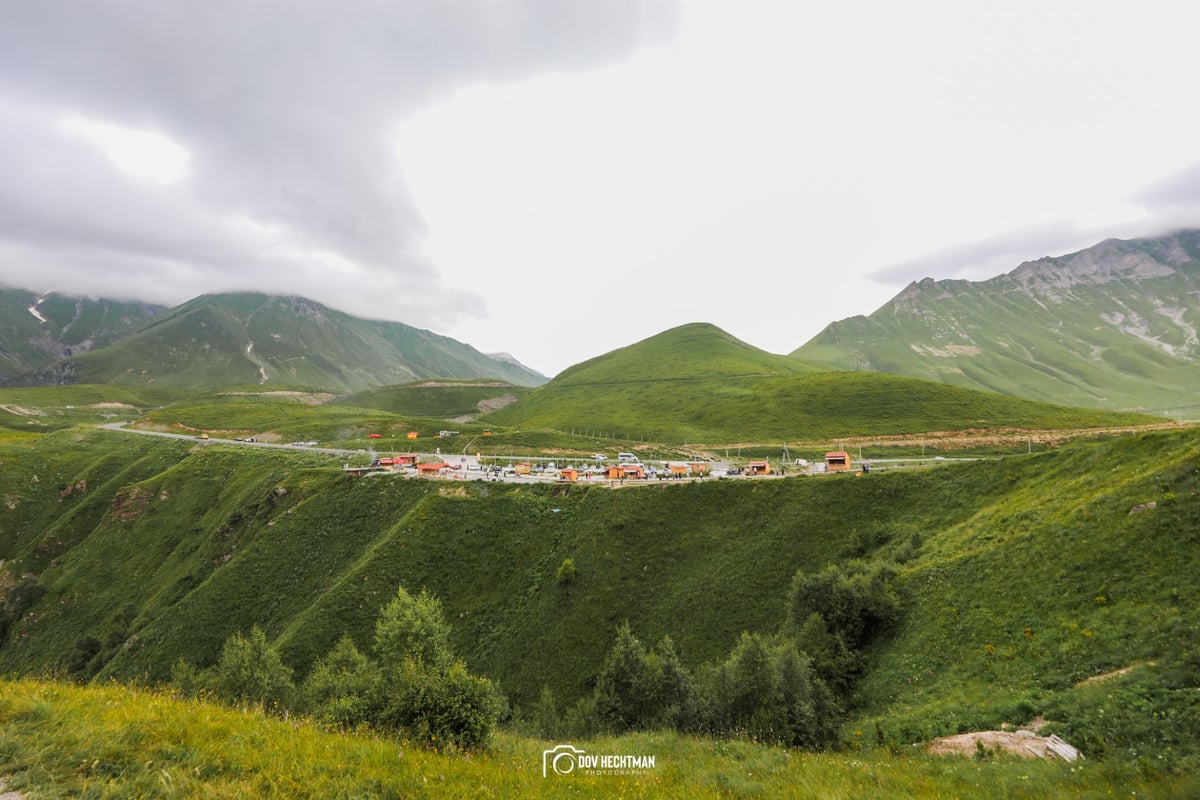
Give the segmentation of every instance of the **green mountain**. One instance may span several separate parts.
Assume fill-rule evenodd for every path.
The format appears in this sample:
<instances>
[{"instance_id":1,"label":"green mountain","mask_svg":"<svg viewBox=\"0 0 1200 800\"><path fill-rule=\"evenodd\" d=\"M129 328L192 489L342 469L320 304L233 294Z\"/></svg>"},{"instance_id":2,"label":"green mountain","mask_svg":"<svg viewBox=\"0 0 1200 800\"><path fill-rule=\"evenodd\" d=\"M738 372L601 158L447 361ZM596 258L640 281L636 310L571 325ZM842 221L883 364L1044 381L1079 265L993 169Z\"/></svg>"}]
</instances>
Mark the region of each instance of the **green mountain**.
<instances>
[{"instance_id":1,"label":"green mountain","mask_svg":"<svg viewBox=\"0 0 1200 800\"><path fill-rule=\"evenodd\" d=\"M304 451L249 449L79 428L39 436L0 436L0 560L0 673L63 671L77 677L165 680L179 658L200 666L214 663L227 636L258 624L301 678L344 632L368 649L376 615L398 586L427 589L443 600L455 647L472 670L498 680L516 707L528 708L546 686L567 706L590 691L622 621L647 643L670 635L690 669L725 655L744 631L775 632L783 625L792 581L859 559L888 564L895 574L898 617L863 653L863 676L847 707L844 741L913 742L941 734L1025 724L1040 714L1089 755L1197 755L1200 606L1200 446L1193 429L1074 443L1051 452L917 470L775 480L718 480L627 489L348 477L332 457ZM570 582L558 576L566 558L576 566Z\"/></svg>"},{"instance_id":2,"label":"green mountain","mask_svg":"<svg viewBox=\"0 0 1200 800\"><path fill-rule=\"evenodd\" d=\"M484 378L534 386L546 378L504 357L491 357L455 340L400 323L359 319L303 298L243 293L202 296L143 321L117 342L69 358L21 378L22 383L85 383L201 389L250 384L311 387L335 391L357 390L429 378Z\"/></svg>"},{"instance_id":3,"label":"green mountain","mask_svg":"<svg viewBox=\"0 0 1200 800\"><path fill-rule=\"evenodd\" d=\"M497 425L607 434L620 438L670 443L752 441L787 441L860 435L883 435L969 428L1069 428L1145 423L1144 417L1053 406L977 390L878 373L821 371L795 358L771 354L748 345L710 324L684 325L572 367L518 401L482 418Z\"/></svg>"},{"instance_id":4,"label":"green mountain","mask_svg":"<svg viewBox=\"0 0 1200 800\"><path fill-rule=\"evenodd\" d=\"M1065 405L1137 410L1191 420L1200 414L1196 396L1200 373L1200 231L1188 230L1161 237L1125 241L1110 239L1081 252L1029 262L1004 275L982 282L925 279L912 284L873 314L836 321L790 355L838 369L861 369L903 375Z\"/></svg>"},{"instance_id":5,"label":"green mountain","mask_svg":"<svg viewBox=\"0 0 1200 800\"><path fill-rule=\"evenodd\" d=\"M160 311L161 307L148 304L104 299L77 298L53 293L38 295L28 291L0 287L0 383L23 373L43 369L61 360L108 344L124 335L138 323Z\"/></svg>"}]
</instances>

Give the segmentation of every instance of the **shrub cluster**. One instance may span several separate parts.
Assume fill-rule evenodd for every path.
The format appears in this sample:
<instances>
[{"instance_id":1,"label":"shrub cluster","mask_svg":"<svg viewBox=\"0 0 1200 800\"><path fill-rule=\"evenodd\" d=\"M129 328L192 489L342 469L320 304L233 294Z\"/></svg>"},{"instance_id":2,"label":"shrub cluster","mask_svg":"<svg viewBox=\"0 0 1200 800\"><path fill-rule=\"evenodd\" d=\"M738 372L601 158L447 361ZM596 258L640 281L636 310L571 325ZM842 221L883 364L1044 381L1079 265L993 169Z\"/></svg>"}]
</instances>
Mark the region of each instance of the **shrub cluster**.
<instances>
[{"instance_id":1,"label":"shrub cluster","mask_svg":"<svg viewBox=\"0 0 1200 800\"><path fill-rule=\"evenodd\" d=\"M505 701L496 686L488 679L470 674L449 645L450 630L439 601L424 591L414 597L402 587L378 616L371 656L360 652L349 636L343 636L325 657L319 659L307 679L298 687L293 682L290 668L285 666L256 625L248 636L236 634L226 641L218 664L201 674L185 663L177 666L172 680L176 687L187 694L205 690L232 704L258 704L269 710L290 709L343 728L366 724L376 729L404 733L440 749L471 748L485 744L499 717Z\"/></svg>"},{"instance_id":2,"label":"shrub cluster","mask_svg":"<svg viewBox=\"0 0 1200 800\"><path fill-rule=\"evenodd\" d=\"M744 633L724 660L702 665L693 673L684 666L669 636L647 649L626 623L618 627L614 643L596 679L593 694L561 718L550 689L544 689L529 718L538 734L553 738L568 728L572 733L611 732L664 728L746 738L790 746L817 748L834 743L842 707L865 668L863 649L891 627L901 607L893 586L895 569L882 563L856 561L832 566L816 574L796 573L789 593L787 622L779 634Z\"/></svg>"}]
</instances>

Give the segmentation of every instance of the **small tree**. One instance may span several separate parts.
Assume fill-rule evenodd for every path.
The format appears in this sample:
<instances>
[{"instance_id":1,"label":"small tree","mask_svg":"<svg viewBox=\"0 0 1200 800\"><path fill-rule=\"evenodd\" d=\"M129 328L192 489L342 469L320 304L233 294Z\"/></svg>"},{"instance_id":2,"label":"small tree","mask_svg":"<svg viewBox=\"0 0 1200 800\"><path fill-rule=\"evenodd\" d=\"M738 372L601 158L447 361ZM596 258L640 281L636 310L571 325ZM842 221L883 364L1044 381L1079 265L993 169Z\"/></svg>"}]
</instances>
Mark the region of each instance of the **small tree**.
<instances>
[{"instance_id":1,"label":"small tree","mask_svg":"<svg viewBox=\"0 0 1200 800\"><path fill-rule=\"evenodd\" d=\"M319 720L338 725L351 725L367 721L372 715L371 700L374 686L378 680L378 670L368 657L360 653L349 636L343 635L331 651L317 662L304 685L304 700L309 712Z\"/></svg>"},{"instance_id":2,"label":"small tree","mask_svg":"<svg viewBox=\"0 0 1200 800\"><path fill-rule=\"evenodd\" d=\"M711 723L714 732L742 734L754 739L792 746L817 746L829 743L835 735L835 708L828 690L812 673L808 660L791 640L766 637L760 634L744 633L725 662L709 669L704 679L712 702Z\"/></svg>"},{"instance_id":3,"label":"small tree","mask_svg":"<svg viewBox=\"0 0 1200 800\"><path fill-rule=\"evenodd\" d=\"M440 601L423 589L415 598L400 586L396 596L381 612L376 624L374 648L381 665L386 668L398 665L407 659L415 659L432 668L447 669L453 661L453 653L449 642L450 626L445 620Z\"/></svg>"},{"instance_id":4,"label":"small tree","mask_svg":"<svg viewBox=\"0 0 1200 800\"><path fill-rule=\"evenodd\" d=\"M291 679L292 670L283 663L277 652L270 647L262 630L256 624L247 638L238 632L225 641L216 671L215 686L218 695L229 702L240 703L257 703L267 707L285 705L294 688Z\"/></svg>"},{"instance_id":5,"label":"small tree","mask_svg":"<svg viewBox=\"0 0 1200 800\"><path fill-rule=\"evenodd\" d=\"M565 585L574 581L577 575L577 569L573 558L565 558L561 563L556 572L556 580L561 585Z\"/></svg>"},{"instance_id":6,"label":"small tree","mask_svg":"<svg viewBox=\"0 0 1200 800\"><path fill-rule=\"evenodd\" d=\"M657 693L657 677L644 647L631 631L629 624L625 622L618 627L616 640L597 679L595 694L595 712L597 721L605 728L618 732L644 727L653 713L653 701Z\"/></svg>"},{"instance_id":7,"label":"small tree","mask_svg":"<svg viewBox=\"0 0 1200 800\"><path fill-rule=\"evenodd\" d=\"M559 737L563 728L561 718L553 692L548 686L543 686L533 710L532 717L532 722L536 735L546 739L555 739Z\"/></svg>"},{"instance_id":8,"label":"small tree","mask_svg":"<svg viewBox=\"0 0 1200 800\"><path fill-rule=\"evenodd\" d=\"M649 652L634 635L627 622L618 627L616 640L597 679L594 700L595 720L600 727L614 731L667 727L688 730L697 727L699 714L695 686L690 674L683 665L670 638L666 636Z\"/></svg>"},{"instance_id":9,"label":"small tree","mask_svg":"<svg viewBox=\"0 0 1200 800\"><path fill-rule=\"evenodd\" d=\"M378 658L378 672L371 690L371 721L385 728L402 728L438 747L475 747L485 742L498 719L504 704L503 697L491 680L470 674L463 663L456 659L449 642L450 626L445 620L440 602L424 590L415 598L401 586L395 598L382 610L376 624L374 651Z\"/></svg>"}]
</instances>

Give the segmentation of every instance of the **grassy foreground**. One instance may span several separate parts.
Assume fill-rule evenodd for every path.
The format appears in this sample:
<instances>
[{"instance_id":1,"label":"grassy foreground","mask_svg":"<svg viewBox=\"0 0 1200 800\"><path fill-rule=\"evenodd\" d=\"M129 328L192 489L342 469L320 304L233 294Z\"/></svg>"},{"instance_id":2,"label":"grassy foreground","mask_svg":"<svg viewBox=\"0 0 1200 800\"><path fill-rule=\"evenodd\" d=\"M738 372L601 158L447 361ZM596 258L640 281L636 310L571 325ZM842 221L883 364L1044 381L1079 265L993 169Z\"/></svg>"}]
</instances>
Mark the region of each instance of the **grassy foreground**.
<instances>
[{"instance_id":1,"label":"grassy foreground","mask_svg":"<svg viewBox=\"0 0 1200 800\"><path fill-rule=\"evenodd\" d=\"M0 779L23 798L225 798L598 797L991 798L1193 797L1200 793L1200 778L1153 772L1126 762L1084 762L1077 764L1004 758L981 760L879 750L829 754L818 754L668 734L645 734L573 743L588 753L654 756L654 768L630 775L599 775L579 769L569 775L542 775L543 751L558 744L500 734L483 753L445 754L418 749L403 741L323 731L306 721L276 719L252 710L235 710L114 684L86 687L29 680L0 682Z\"/></svg>"}]
</instances>

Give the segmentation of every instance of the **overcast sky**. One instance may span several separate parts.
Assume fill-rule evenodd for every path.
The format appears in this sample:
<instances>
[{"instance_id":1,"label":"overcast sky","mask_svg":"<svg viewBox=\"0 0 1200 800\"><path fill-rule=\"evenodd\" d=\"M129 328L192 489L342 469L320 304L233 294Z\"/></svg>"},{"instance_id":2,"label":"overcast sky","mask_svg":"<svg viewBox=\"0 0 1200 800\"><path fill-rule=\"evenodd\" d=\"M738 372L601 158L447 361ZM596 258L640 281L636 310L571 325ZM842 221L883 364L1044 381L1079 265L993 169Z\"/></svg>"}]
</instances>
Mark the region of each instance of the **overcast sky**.
<instances>
[{"instance_id":1,"label":"overcast sky","mask_svg":"<svg viewBox=\"0 0 1200 800\"><path fill-rule=\"evenodd\" d=\"M1111 236L1125 238L1200 224L1200 104L1196 100L1194 43L1200 5L1180 1L932 0L825 3L776 0L116 0L0 0L0 283L26 289L178 303L203 293L248 289L306 296L356 315L399 320L465 341L486 352L505 351L546 374L689 321L708 321L767 351L789 353L834 320L875 310L914 279L992 278L1031 258L1075 251Z\"/></svg>"}]
</instances>

